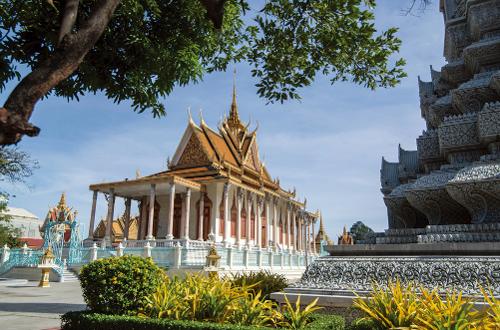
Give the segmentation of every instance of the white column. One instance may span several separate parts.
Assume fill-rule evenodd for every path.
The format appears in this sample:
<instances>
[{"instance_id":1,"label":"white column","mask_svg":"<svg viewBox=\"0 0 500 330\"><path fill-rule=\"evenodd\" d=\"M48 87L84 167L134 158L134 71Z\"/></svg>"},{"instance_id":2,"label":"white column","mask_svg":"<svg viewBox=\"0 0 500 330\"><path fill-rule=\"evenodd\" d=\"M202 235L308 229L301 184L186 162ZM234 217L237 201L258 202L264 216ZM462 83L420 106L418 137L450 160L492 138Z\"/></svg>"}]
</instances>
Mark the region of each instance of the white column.
<instances>
[{"instance_id":1,"label":"white column","mask_svg":"<svg viewBox=\"0 0 500 330\"><path fill-rule=\"evenodd\" d=\"M189 188L188 187L186 192L185 199L185 212L184 231L184 239L189 239L189 235L190 217L190 207L191 193L191 189Z\"/></svg>"},{"instance_id":2,"label":"white column","mask_svg":"<svg viewBox=\"0 0 500 330\"><path fill-rule=\"evenodd\" d=\"M312 240L312 245L313 253L315 254L317 253L316 249L316 245L315 224L314 219L312 222L311 220L312 237L311 242Z\"/></svg>"},{"instance_id":3,"label":"white column","mask_svg":"<svg viewBox=\"0 0 500 330\"><path fill-rule=\"evenodd\" d=\"M176 192L175 191L175 185L173 182L170 186L169 196L168 215L167 230L167 234L166 238L169 239L173 239L173 230L174 212L175 196Z\"/></svg>"},{"instance_id":4,"label":"white column","mask_svg":"<svg viewBox=\"0 0 500 330\"><path fill-rule=\"evenodd\" d=\"M246 223L246 233L247 231L246 240L246 245L250 247L251 238L251 234L252 228L251 223L253 206L250 197L247 195L245 199L247 213L246 218L247 216ZM255 223L254 224L254 229L255 227ZM254 220L255 221L255 217Z\"/></svg>"},{"instance_id":5,"label":"white column","mask_svg":"<svg viewBox=\"0 0 500 330\"><path fill-rule=\"evenodd\" d=\"M256 240L256 244L259 248L259 250L262 246L262 220L261 216L262 208L262 198L261 198L257 196L256 203L256 209L257 215L256 213L257 219L256 217L257 226L255 238Z\"/></svg>"},{"instance_id":6,"label":"white column","mask_svg":"<svg viewBox=\"0 0 500 330\"><path fill-rule=\"evenodd\" d=\"M223 196L224 200L224 242L227 246L228 245L230 241L230 224L229 203L229 183L226 183L224 186Z\"/></svg>"},{"instance_id":7,"label":"white column","mask_svg":"<svg viewBox=\"0 0 500 330\"><path fill-rule=\"evenodd\" d=\"M149 208L149 212L147 229L147 233L146 240L149 240L153 239L153 225L155 208L155 204L156 196L155 197L156 191L156 186L155 184L151 184L150 189Z\"/></svg>"},{"instance_id":8,"label":"white column","mask_svg":"<svg viewBox=\"0 0 500 330\"><path fill-rule=\"evenodd\" d=\"M266 224L266 247L269 247L269 241L272 240L271 229L270 230L272 223L270 216L270 201L269 196L266 196L264 202L265 202L265 206Z\"/></svg>"},{"instance_id":9,"label":"white column","mask_svg":"<svg viewBox=\"0 0 500 330\"><path fill-rule=\"evenodd\" d=\"M111 242L112 230L112 226L114 214L114 203L115 201L114 188L110 188L110 193L108 197L108 211L107 215L106 232L105 239L106 245L111 245L112 241Z\"/></svg>"},{"instance_id":10,"label":"white column","mask_svg":"<svg viewBox=\"0 0 500 330\"><path fill-rule=\"evenodd\" d=\"M129 231L130 223L131 203L131 198L126 198L125 203L125 209L124 218L125 216L124 223L125 226L124 231L124 239L129 239Z\"/></svg>"},{"instance_id":11,"label":"white column","mask_svg":"<svg viewBox=\"0 0 500 330\"><path fill-rule=\"evenodd\" d=\"M298 249L297 242L298 232L296 214L295 210L292 209L292 217L293 235L293 243L292 245L294 250L297 251Z\"/></svg>"},{"instance_id":12,"label":"white column","mask_svg":"<svg viewBox=\"0 0 500 330\"><path fill-rule=\"evenodd\" d=\"M297 230L297 250L302 251L302 220L299 216L299 218L297 222L298 223Z\"/></svg>"},{"instance_id":13,"label":"white column","mask_svg":"<svg viewBox=\"0 0 500 330\"><path fill-rule=\"evenodd\" d=\"M237 194L236 202L237 204L237 213L236 232L236 243L239 247L241 244L241 215L243 199L243 194L242 190L238 187Z\"/></svg>"},{"instance_id":14,"label":"white column","mask_svg":"<svg viewBox=\"0 0 500 330\"><path fill-rule=\"evenodd\" d=\"M287 216L286 220L287 222L287 246L290 251L292 245L291 242L291 216L290 212L291 208L290 204L288 204L287 209Z\"/></svg>"},{"instance_id":15,"label":"white column","mask_svg":"<svg viewBox=\"0 0 500 330\"><path fill-rule=\"evenodd\" d=\"M98 195L98 191L94 189L93 194L92 205L90 221L89 226L89 230L88 237L89 239L93 239L93 235L95 223L96 207L97 199Z\"/></svg>"},{"instance_id":16,"label":"white column","mask_svg":"<svg viewBox=\"0 0 500 330\"><path fill-rule=\"evenodd\" d=\"M198 227L198 240L203 241L204 237L203 239L204 213L204 192L200 192L199 210Z\"/></svg>"},{"instance_id":17,"label":"white column","mask_svg":"<svg viewBox=\"0 0 500 330\"><path fill-rule=\"evenodd\" d=\"M279 234L278 236L279 231L279 227L277 203L276 199L273 199L273 240L276 248L279 242Z\"/></svg>"}]
</instances>

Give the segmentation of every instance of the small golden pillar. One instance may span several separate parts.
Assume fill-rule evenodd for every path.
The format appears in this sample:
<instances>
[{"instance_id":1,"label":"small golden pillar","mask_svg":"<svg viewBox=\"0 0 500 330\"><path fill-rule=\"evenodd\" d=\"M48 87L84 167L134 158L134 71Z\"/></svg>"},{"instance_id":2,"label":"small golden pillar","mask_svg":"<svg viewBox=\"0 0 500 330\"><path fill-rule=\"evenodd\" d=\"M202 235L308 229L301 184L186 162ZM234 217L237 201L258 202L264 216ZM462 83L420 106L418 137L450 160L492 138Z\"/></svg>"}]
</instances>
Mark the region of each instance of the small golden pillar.
<instances>
[{"instance_id":1,"label":"small golden pillar","mask_svg":"<svg viewBox=\"0 0 500 330\"><path fill-rule=\"evenodd\" d=\"M53 262L54 262L55 257L50 246L46 249L40 260L40 264L38 266L42 271L42 276L38 286L46 288L46 287L50 287L49 281L50 275L50 271L54 264Z\"/></svg>"},{"instance_id":2,"label":"small golden pillar","mask_svg":"<svg viewBox=\"0 0 500 330\"><path fill-rule=\"evenodd\" d=\"M219 256L214 245L212 245L206 257L206 265L204 269L206 271L207 271L210 278L218 277L218 271L219 269L221 256Z\"/></svg>"}]
</instances>

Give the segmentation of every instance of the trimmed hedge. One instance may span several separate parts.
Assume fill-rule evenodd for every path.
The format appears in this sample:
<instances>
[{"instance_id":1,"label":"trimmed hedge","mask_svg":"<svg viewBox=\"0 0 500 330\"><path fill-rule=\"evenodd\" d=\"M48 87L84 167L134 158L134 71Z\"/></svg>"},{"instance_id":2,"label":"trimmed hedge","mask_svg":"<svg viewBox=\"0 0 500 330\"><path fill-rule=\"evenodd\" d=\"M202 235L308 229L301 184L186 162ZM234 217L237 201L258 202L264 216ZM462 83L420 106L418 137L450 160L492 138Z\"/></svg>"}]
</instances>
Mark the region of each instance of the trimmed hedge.
<instances>
[{"instance_id":1,"label":"trimmed hedge","mask_svg":"<svg viewBox=\"0 0 500 330\"><path fill-rule=\"evenodd\" d=\"M69 312L61 316L61 330L87 330L91 329L96 330L200 330L204 329L209 330L243 330L260 329L253 326L244 326L228 324L223 324L193 321L183 321L163 319L158 319L142 318L134 316L126 316L99 314L87 311ZM314 321L305 327L305 329L312 330L324 330L328 329L335 330L343 330L345 327L345 321L341 316L333 315L320 315L318 314L314 316ZM271 329L269 328L259 328L262 329Z\"/></svg>"},{"instance_id":2,"label":"trimmed hedge","mask_svg":"<svg viewBox=\"0 0 500 330\"><path fill-rule=\"evenodd\" d=\"M143 258L138 256L128 255L120 257L113 257L96 260L82 267L79 277L84 299L90 309L99 313L123 315L123 314L134 315L146 304L146 297L155 292L165 276L164 271L157 266L151 258Z\"/></svg>"}]
</instances>

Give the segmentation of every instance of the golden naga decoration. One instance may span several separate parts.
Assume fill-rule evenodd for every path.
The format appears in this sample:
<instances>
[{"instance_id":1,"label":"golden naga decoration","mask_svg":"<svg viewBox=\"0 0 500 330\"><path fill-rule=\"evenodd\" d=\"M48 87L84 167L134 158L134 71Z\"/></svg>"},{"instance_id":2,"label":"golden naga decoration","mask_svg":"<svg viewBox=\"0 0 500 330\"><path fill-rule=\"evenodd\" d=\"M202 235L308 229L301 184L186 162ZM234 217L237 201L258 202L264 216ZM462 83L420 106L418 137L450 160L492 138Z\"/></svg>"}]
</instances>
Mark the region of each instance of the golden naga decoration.
<instances>
[{"instance_id":1,"label":"golden naga decoration","mask_svg":"<svg viewBox=\"0 0 500 330\"><path fill-rule=\"evenodd\" d=\"M338 240L338 244L341 245L352 245L354 244L354 240L352 236L347 230L345 226L344 227L343 232L341 236L339 236Z\"/></svg>"},{"instance_id":2,"label":"golden naga decoration","mask_svg":"<svg viewBox=\"0 0 500 330\"><path fill-rule=\"evenodd\" d=\"M42 236L45 234L45 229L49 222L58 222L62 223L67 222L72 222L76 219L77 211L72 208L67 206L66 202L65 193L63 192L58 203L56 207L50 208L46 216L45 220L43 224L39 229Z\"/></svg>"}]
</instances>

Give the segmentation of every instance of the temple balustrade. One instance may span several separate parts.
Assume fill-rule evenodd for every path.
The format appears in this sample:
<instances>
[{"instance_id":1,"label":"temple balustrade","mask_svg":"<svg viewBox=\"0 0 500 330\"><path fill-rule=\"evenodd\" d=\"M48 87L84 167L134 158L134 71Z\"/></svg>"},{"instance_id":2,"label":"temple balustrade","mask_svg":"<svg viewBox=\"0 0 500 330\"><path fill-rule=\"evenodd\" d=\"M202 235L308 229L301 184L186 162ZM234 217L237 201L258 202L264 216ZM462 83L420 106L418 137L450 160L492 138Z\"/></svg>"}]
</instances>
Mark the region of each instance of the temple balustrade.
<instances>
[{"instance_id":1,"label":"temple balustrade","mask_svg":"<svg viewBox=\"0 0 500 330\"><path fill-rule=\"evenodd\" d=\"M80 247L80 253L82 257L69 266L73 267L86 264L96 259L126 255L133 255L152 258L156 264L171 269L197 269L202 270L206 263L206 257L212 244L216 247L217 253L221 256L220 263L220 271L226 270L234 272L248 270L267 269L271 270L302 269L315 259L317 255L311 254L306 251L302 251L267 248L260 248L244 246L226 246L221 243L214 243L204 244L205 242L174 240L175 244L154 244L149 241L136 242L128 241L125 245L121 243L114 247L99 247L95 242L90 246ZM9 263L9 256L2 258L0 265ZM14 249L10 249L12 255L16 255Z\"/></svg>"}]
</instances>

